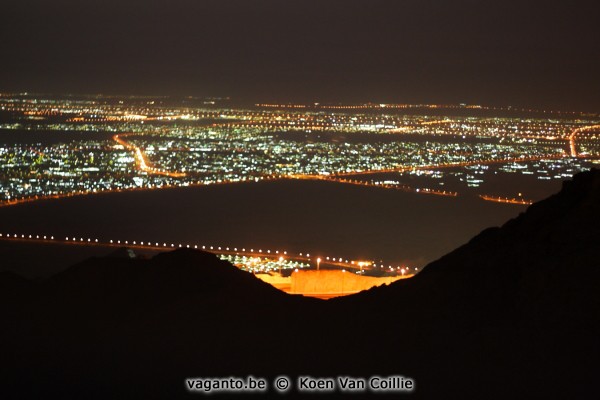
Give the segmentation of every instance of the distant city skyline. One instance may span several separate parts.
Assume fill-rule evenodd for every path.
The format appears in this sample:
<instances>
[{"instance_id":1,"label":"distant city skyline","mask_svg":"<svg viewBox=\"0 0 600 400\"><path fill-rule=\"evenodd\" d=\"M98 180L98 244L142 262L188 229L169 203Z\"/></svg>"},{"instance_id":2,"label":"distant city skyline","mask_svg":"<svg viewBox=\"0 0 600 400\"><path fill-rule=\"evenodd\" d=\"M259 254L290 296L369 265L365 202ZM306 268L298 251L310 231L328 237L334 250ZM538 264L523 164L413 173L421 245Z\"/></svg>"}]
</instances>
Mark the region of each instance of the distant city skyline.
<instances>
[{"instance_id":1,"label":"distant city skyline","mask_svg":"<svg viewBox=\"0 0 600 400\"><path fill-rule=\"evenodd\" d=\"M597 2L582 0L567 3L532 1L388 1L384 0L308 1L138 1L109 1L94 3L65 0L50 3L38 0L7 3L6 19L0 28L3 38L0 91L21 92L83 93L226 96L246 101L361 102L509 105L596 112L600 107L599 45L596 17Z\"/></svg>"}]
</instances>

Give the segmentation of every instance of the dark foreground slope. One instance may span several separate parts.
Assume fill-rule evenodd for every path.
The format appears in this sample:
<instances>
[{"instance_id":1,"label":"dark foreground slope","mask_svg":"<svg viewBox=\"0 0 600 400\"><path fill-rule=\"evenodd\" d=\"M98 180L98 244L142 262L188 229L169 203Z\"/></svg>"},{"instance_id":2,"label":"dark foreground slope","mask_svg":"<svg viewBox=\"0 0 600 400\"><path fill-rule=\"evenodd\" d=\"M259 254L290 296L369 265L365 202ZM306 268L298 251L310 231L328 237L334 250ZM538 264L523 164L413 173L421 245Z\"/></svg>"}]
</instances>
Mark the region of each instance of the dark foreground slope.
<instances>
[{"instance_id":1,"label":"dark foreground slope","mask_svg":"<svg viewBox=\"0 0 600 400\"><path fill-rule=\"evenodd\" d=\"M528 208L526 212L499 228L487 229L463 246L429 265L415 278L334 301L340 310L353 309L364 315L363 326L387 326L390 332L415 344L412 363L424 391L443 397L444 390L455 390L471 398L598 398L600 390L595 383L600 370L598 362L600 354L600 170L576 175L572 181L565 182L561 192ZM403 359L402 351L395 349L392 356ZM374 368L380 361L373 357L370 368ZM389 318L392 314L397 320L392 328Z\"/></svg>"},{"instance_id":2,"label":"dark foreground slope","mask_svg":"<svg viewBox=\"0 0 600 400\"><path fill-rule=\"evenodd\" d=\"M188 397L183 381L187 377L204 376L349 375L367 377L374 375L403 375L415 378L417 389L408 398L599 398L597 382L600 335L600 230L600 173L596 171L577 175L560 193L529 208L527 212L499 228L488 229L462 247L431 264L418 277L356 295L325 302L286 295L209 254L184 249L145 260L118 258L91 259L43 282L31 282L9 274L0 275L0 309L2 320L0 339L2 398L169 398Z\"/></svg>"}]
</instances>

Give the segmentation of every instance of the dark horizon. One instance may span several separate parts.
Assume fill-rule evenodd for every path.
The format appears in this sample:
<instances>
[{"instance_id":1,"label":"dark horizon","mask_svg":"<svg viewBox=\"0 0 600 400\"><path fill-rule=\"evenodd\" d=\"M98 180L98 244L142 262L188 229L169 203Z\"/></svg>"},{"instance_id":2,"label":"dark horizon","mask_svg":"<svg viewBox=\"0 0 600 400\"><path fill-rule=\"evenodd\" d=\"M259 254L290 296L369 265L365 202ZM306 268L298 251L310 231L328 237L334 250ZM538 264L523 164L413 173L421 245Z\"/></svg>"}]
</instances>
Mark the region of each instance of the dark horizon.
<instances>
[{"instance_id":1,"label":"dark horizon","mask_svg":"<svg viewBox=\"0 0 600 400\"><path fill-rule=\"evenodd\" d=\"M587 111L600 110L598 42L595 2L580 0L568 3L529 1L480 2L465 0L449 3L438 0L420 1L292 1L283 3L272 1L152 1L105 2L93 4L65 0L50 3L33 0L8 4L7 18L0 29L4 39L0 91L25 92L132 94L147 95L187 95L229 97L243 101L346 102L457 104L461 103Z\"/></svg>"}]
</instances>

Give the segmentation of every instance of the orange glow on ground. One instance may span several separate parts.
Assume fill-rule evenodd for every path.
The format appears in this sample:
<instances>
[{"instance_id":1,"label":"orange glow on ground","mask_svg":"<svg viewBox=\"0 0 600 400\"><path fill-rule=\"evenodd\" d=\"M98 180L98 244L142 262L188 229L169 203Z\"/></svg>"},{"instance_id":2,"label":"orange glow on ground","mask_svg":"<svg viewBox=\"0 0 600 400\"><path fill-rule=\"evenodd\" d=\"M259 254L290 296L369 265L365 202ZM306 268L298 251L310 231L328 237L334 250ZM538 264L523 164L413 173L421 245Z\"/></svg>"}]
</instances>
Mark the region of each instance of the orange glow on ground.
<instances>
[{"instance_id":1,"label":"orange glow on ground","mask_svg":"<svg viewBox=\"0 0 600 400\"><path fill-rule=\"evenodd\" d=\"M403 276L376 277L360 275L354 272L346 270L301 270L293 273L290 277L285 278L275 275L259 274L255 275L262 280L287 293L323 299L327 299L354 294L378 286L387 285L399 280L411 278L415 274L407 274Z\"/></svg>"}]
</instances>

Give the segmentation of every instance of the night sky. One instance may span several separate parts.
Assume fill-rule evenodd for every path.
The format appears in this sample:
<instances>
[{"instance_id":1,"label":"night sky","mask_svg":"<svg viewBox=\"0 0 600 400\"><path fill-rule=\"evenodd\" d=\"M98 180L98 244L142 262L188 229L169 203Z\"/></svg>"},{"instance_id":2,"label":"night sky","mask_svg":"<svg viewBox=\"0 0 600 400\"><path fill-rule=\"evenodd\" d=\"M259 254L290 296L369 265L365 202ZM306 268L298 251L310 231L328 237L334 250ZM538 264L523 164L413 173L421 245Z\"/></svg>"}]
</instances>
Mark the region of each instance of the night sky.
<instances>
[{"instance_id":1,"label":"night sky","mask_svg":"<svg viewBox=\"0 0 600 400\"><path fill-rule=\"evenodd\" d=\"M598 111L600 107L600 34L597 1L574 0L570 1L381 0L305 1L201 0L74 1L68 0L20 0L3 3L1 34L0 90L32 92L228 96L245 101L275 101L460 103L527 106L557 109Z\"/></svg>"}]
</instances>

